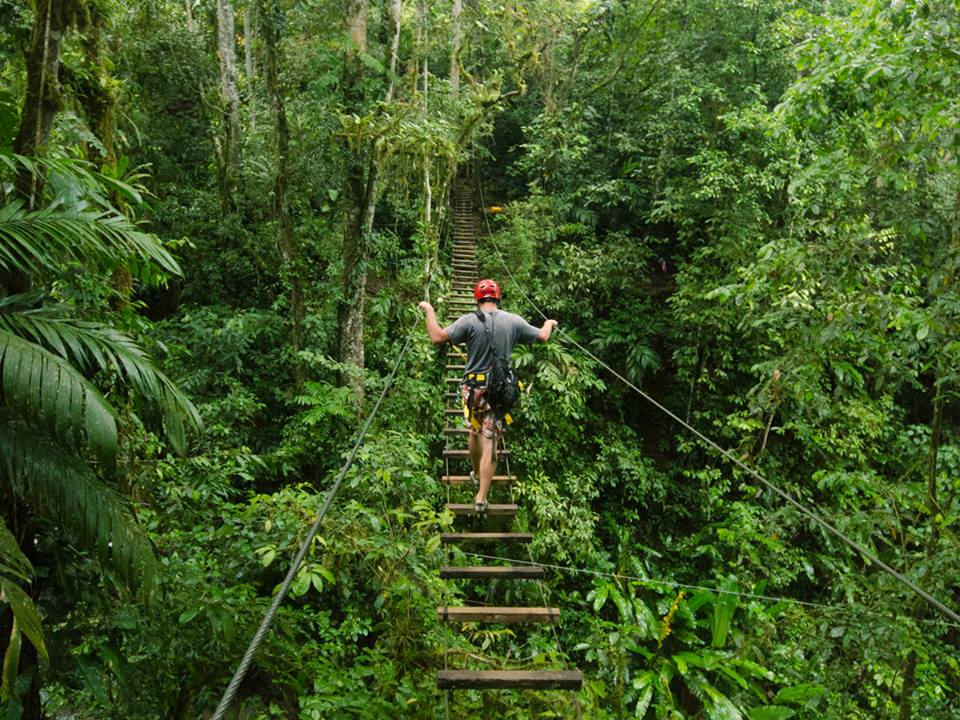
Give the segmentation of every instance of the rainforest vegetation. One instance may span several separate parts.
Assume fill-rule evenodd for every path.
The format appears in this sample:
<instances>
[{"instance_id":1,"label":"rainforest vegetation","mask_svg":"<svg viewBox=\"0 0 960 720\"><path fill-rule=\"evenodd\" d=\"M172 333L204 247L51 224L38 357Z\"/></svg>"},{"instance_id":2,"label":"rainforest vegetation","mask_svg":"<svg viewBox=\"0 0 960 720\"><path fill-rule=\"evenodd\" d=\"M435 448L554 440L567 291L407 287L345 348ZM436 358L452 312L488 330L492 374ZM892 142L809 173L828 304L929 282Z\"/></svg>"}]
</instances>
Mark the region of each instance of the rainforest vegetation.
<instances>
[{"instance_id":1,"label":"rainforest vegetation","mask_svg":"<svg viewBox=\"0 0 960 720\"><path fill-rule=\"evenodd\" d=\"M960 2L945 0L0 0L0 696L3 720L210 718L396 361L395 379L226 716L232 718L631 718L735 720L960 718L960 625L744 470L756 471L956 613L960 596ZM503 281L505 307L539 324L538 308L560 322L561 336L515 355L528 389L508 435L521 507L516 526L536 532L531 556L549 565L549 603L564 608L557 632L476 626L448 633L435 609L465 591L437 574L448 552L438 538L454 524L440 483L445 362L426 336L417 303L428 296L441 312L450 290L451 191L467 182L483 219L477 245L482 274ZM447 661L458 667L577 667L585 678L581 692L439 692L435 673ZM734 465L635 391L641 390L739 459ZM506 604L541 601L530 585L500 585Z\"/></svg>"}]
</instances>

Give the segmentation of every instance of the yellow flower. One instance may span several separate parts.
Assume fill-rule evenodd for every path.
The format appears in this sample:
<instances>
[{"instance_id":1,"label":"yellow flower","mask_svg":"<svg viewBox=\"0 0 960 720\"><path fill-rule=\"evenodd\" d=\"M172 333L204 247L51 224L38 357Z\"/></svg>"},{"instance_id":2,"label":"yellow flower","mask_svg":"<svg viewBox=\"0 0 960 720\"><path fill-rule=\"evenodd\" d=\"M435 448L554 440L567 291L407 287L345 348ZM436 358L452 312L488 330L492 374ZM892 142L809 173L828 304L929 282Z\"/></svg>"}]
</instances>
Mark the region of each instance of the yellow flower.
<instances>
[{"instance_id":1,"label":"yellow flower","mask_svg":"<svg viewBox=\"0 0 960 720\"><path fill-rule=\"evenodd\" d=\"M502 208L499 206L490 206L489 211L493 214L497 214L502 212Z\"/></svg>"}]
</instances>

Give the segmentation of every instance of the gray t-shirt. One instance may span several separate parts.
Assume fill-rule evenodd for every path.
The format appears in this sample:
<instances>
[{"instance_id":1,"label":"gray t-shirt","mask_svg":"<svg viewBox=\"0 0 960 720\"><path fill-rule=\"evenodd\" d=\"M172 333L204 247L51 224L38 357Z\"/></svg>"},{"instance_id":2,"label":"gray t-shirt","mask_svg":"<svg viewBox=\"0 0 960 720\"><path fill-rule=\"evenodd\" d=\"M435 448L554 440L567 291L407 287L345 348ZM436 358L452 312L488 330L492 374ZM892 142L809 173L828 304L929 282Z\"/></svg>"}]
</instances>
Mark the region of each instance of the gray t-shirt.
<instances>
[{"instance_id":1,"label":"gray t-shirt","mask_svg":"<svg viewBox=\"0 0 960 720\"><path fill-rule=\"evenodd\" d=\"M444 330L449 336L449 341L453 344L467 343L467 359L464 374L490 369L493 363L493 358L486 339L484 325L473 311L462 316ZM499 353L508 358L517 343L531 344L539 338L539 329L529 323L519 316L502 310L484 312L492 333L493 343Z\"/></svg>"}]
</instances>

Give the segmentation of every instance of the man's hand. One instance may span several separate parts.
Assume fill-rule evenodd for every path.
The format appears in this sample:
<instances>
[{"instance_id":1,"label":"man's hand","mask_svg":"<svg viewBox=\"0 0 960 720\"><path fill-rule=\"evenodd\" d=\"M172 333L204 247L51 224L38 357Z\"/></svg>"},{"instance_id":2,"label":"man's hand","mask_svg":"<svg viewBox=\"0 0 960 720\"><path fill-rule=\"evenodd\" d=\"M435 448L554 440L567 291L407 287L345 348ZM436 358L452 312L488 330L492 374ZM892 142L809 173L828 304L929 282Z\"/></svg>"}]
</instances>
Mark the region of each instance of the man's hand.
<instances>
[{"instance_id":1,"label":"man's hand","mask_svg":"<svg viewBox=\"0 0 960 720\"><path fill-rule=\"evenodd\" d=\"M547 319L540 330L538 338L539 341L544 343L548 341L553 331L558 325L558 321L554 319Z\"/></svg>"},{"instance_id":2,"label":"man's hand","mask_svg":"<svg viewBox=\"0 0 960 720\"><path fill-rule=\"evenodd\" d=\"M424 311L426 318L426 328L432 343L439 344L446 342L449 338L448 334L439 326L433 306L427 301L421 301L417 306Z\"/></svg>"}]
</instances>

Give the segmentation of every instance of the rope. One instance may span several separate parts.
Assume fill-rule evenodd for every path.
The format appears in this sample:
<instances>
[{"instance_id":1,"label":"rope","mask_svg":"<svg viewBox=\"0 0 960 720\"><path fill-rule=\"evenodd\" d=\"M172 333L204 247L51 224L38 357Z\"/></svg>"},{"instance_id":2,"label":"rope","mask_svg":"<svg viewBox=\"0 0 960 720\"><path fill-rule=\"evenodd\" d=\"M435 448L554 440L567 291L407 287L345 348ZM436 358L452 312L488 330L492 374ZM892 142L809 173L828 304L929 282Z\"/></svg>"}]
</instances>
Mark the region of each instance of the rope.
<instances>
[{"instance_id":1,"label":"rope","mask_svg":"<svg viewBox=\"0 0 960 720\"><path fill-rule=\"evenodd\" d=\"M254 655L262 642L273 619L288 591L339 489L346 474L352 465L363 441L394 380L400 365L409 348L420 320L418 316L399 355L376 403L364 424L347 459L330 490L318 515L301 546L286 576L248 647L211 720L222 720L252 662Z\"/></svg>"},{"instance_id":2,"label":"rope","mask_svg":"<svg viewBox=\"0 0 960 720\"><path fill-rule=\"evenodd\" d=\"M803 515L816 523L923 599L955 623L960 623L960 615L901 573L883 561L864 546L844 533L749 466L646 393L596 356L567 333L558 330L559 334L654 406L748 474ZM523 289L510 270L493 236L488 217L484 214L491 241L506 272L529 305L544 319L549 319ZM485 207L482 188L478 184L482 203Z\"/></svg>"}]
</instances>

